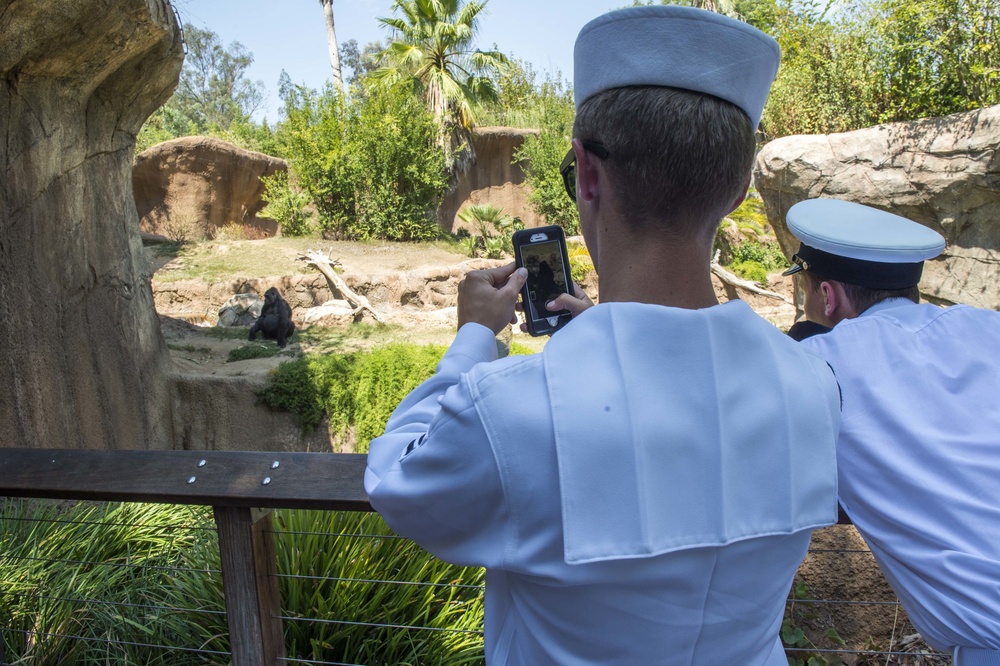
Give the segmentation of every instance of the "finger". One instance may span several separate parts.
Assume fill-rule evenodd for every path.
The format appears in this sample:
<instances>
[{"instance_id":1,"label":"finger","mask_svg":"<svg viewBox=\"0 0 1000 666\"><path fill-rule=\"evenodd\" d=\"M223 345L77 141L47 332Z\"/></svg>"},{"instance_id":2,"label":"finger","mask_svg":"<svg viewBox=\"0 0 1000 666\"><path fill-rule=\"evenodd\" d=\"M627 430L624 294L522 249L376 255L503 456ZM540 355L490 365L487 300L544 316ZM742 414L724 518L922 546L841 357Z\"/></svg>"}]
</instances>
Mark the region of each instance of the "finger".
<instances>
[{"instance_id":1,"label":"finger","mask_svg":"<svg viewBox=\"0 0 1000 666\"><path fill-rule=\"evenodd\" d=\"M488 280L494 287L501 288L515 272L517 268L515 262L511 262L502 266L482 270Z\"/></svg>"},{"instance_id":2,"label":"finger","mask_svg":"<svg viewBox=\"0 0 1000 666\"><path fill-rule=\"evenodd\" d=\"M519 293L526 281L528 273L526 268L518 268L507 276L505 284L498 286L498 291L503 293L506 296L512 299L512 302L517 299ZM499 268L508 268L506 266Z\"/></svg>"},{"instance_id":3,"label":"finger","mask_svg":"<svg viewBox=\"0 0 1000 666\"><path fill-rule=\"evenodd\" d=\"M572 284L573 288L573 292L574 296L578 299L584 300L588 302L592 305L593 303L592 301L580 285L574 282Z\"/></svg>"},{"instance_id":4,"label":"finger","mask_svg":"<svg viewBox=\"0 0 1000 666\"><path fill-rule=\"evenodd\" d=\"M572 316L576 316L593 305L592 301L584 294L584 298L578 298L565 294L561 294L546 304L546 308L551 312L553 311L566 310L570 312Z\"/></svg>"}]
</instances>

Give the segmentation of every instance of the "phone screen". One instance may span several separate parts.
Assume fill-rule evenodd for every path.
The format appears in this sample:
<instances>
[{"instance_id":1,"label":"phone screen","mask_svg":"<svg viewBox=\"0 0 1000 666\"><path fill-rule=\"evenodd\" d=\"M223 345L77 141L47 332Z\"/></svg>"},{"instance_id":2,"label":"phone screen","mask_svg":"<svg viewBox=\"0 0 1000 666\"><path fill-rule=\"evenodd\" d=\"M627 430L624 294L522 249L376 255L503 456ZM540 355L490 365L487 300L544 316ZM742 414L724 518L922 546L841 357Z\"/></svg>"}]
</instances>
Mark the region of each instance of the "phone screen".
<instances>
[{"instance_id":1,"label":"phone screen","mask_svg":"<svg viewBox=\"0 0 1000 666\"><path fill-rule=\"evenodd\" d=\"M526 283L528 297L527 302L527 314L533 322L547 322L549 326L556 326L559 313L546 311L545 304L560 294L568 292L567 285L566 268L563 264L561 246L557 240L539 242L520 246L522 264L528 271Z\"/></svg>"}]
</instances>

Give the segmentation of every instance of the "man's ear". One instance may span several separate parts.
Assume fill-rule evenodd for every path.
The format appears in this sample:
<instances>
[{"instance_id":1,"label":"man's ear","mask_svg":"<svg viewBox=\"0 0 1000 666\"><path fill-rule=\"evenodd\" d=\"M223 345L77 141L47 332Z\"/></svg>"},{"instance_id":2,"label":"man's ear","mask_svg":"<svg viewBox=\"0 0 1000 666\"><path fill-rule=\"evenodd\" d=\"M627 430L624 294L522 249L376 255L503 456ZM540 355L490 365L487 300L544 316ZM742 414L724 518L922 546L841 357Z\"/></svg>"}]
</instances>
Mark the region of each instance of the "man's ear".
<instances>
[{"instance_id":1,"label":"man's ear","mask_svg":"<svg viewBox=\"0 0 1000 666\"><path fill-rule=\"evenodd\" d=\"M595 155L584 149L580 139L572 139L572 145L576 158L577 200L595 203L598 198L600 177L599 168L599 160Z\"/></svg>"},{"instance_id":2,"label":"man's ear","mask_svg":"<svg viewBox=\"0 0 1000 666\"><path fill-rule=\"evenodd\" d=\"M857 313L853 305L848 298L843 286L839 281L825 280L820 283L819 287L823 300L823 314L834 325L842 320L856 317Z\"/></svg>"},{"instance_id":3,"label":"man's ear","mask_svg":"<svg viewBox=\"0 0 1000 666\"><path fill-rule=\"evenodd\" d=\"M751 181L751 174L748 174L743 187L741 191L725 214L728 215L738 208L746 198Z\"/></svg>"}]
</instances>

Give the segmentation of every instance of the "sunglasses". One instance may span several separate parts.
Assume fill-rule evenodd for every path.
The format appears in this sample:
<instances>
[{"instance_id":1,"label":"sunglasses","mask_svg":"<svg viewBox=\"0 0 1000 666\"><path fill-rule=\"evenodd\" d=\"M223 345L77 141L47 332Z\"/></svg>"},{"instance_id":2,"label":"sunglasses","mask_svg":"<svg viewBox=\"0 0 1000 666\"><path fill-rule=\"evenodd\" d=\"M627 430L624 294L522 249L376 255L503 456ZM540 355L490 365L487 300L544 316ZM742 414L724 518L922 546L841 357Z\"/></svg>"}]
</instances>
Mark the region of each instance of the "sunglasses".
<instances>
[{"instance_id":1,"label":"sunglasses","mask_svg":"<svg viewBox=\"0 0 1000 666\"><path fill-rule=\"evenodd\" d=\"M576 202L576 167L575 169L576 157L574 151L571 147L560 166L559 170L562 176L565 188L568 195L572 201ZM607 159L610 155L610 151L602 145L598 143L590 141L581 141L582 147L587 151L592 153L600 159Z\"/></svg>"}]
</instances>

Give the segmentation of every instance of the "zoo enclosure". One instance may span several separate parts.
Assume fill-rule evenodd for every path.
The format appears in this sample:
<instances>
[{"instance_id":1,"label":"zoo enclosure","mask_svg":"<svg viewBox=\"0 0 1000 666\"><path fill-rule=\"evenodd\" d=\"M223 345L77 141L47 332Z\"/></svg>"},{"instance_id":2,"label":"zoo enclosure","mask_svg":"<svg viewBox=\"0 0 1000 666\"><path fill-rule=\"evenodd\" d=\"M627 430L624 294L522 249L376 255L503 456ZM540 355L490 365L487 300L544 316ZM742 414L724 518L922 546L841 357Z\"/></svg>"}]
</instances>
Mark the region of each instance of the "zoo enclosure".
<instances>
[{"instance_id":1,"label":"zoo enclosure","mask_svg":"<svg viewBox=\"0 0 1000 666\"><path fill-rule=\"evenodd\" d=\"M5 449L0 452L0 496L27 498L151 503L212 506L216 525L233 666L269 665L286 661L271 514L266 509L309 509L329 511L372 511L363 487L365 454L162 451L98 451L39 449ZM943 663L944 655L923 653L924 660L911 653L893 651L892 643L887 650L848 651L788 648L789 657L830 654L885 658L884 663ZM843 604L884 604L888 602L851 599L793 599L790 604L804 605ZM0 665L7 663L0 651Z\"/></svg>"}]
</instances>

